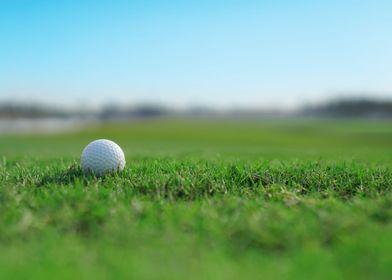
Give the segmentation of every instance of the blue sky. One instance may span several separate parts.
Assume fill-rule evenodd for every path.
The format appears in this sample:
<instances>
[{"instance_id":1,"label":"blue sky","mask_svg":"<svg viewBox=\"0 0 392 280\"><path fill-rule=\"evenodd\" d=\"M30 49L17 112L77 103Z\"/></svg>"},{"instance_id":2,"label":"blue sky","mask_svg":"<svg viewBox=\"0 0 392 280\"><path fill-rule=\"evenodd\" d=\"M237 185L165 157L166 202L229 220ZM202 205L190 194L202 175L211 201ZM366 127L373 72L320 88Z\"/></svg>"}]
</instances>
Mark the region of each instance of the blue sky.
<instances>
[{"instance_id":1,"label":"blue sky","mask_svg":"<svg viewBox=\"0 0 392 280\"><path fill-rule=\"evenodd\" d=\"M257 106L291 107L302 103L322 100L339 95L375 94L381 97L392 98L392 1L365 0L359 1L344 0L316 1L245 1L224 0L174 1L86 1L0 0L0 99L36 100L64 104L98 104L106 102L162 102L178 106L199 105L230 106Z\"/></svg>"}]
</instances>

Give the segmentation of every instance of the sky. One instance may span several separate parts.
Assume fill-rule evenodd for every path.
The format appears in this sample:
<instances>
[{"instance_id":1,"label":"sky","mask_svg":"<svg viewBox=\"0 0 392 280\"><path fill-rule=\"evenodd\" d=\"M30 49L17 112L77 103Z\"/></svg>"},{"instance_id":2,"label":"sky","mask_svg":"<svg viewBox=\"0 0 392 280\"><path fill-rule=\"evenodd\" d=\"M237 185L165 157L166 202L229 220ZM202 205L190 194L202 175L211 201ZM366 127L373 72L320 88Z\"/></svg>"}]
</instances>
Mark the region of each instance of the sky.
<instances>
[{"instance_id":1,"label":"sky","mask_svg":"<svg viewBox=\"0 0 392 280\"><path fill-rule=\"evenodd\" d=\"M289 108L343 96L374 96L378 98L392 98L392 0L348 0L310 1L272 0L268 1L228 0L215 0L182 1L178 0L112 1L88 1L0 0L0 100L35 102L51 102L64 105L95 106L110 103L162 103L172 106L260 107Z\"/></svg>"}]
</instances>

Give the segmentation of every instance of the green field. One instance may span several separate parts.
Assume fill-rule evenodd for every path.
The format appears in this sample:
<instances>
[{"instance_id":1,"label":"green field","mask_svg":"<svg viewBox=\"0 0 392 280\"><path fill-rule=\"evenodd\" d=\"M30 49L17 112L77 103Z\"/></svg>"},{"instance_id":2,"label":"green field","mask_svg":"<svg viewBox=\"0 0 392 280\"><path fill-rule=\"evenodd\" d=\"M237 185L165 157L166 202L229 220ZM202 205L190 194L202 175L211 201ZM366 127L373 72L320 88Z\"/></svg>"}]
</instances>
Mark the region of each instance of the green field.
<instances>
[{"instance_id":1,"label":"green field","mask_svg":"<svg viewBox=\"0 0 392 280\"><path fill-rule=\"evenodd\" d=\"M59 134L0 135L0 279L229 279L390 279L392 274L392 122L383 121L323 121L295 120L291 121L227 120L150 120L96 125L82 131ZM101 178L83 177L79 165L79 157L85 145L98 138L114 139L124 150L127 158L126 172Z\"/></svg>"}]
</instances>

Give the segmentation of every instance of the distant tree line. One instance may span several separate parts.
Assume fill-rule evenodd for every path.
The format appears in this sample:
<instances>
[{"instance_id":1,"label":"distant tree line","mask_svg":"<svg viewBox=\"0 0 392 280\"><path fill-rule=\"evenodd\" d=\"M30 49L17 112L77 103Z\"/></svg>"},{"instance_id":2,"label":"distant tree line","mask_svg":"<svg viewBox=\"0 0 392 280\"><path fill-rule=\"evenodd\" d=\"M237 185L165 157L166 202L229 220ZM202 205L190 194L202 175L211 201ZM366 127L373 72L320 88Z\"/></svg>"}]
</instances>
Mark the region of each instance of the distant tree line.
<instances>
[{"instance_id":1,"label":"distant tree line","mask_svg":"<svg viewBox=\"0 0 392 280\"><path fill-rule=\"evenodd\" d=\"M211 117L232 117L236 118L245 117L290 117L294 116L305 117L336 118L392 118L392 101L380 101L367 99L357 100L350 100L336 100L321 105L307 106L294 113L289 113L284 111L270 110L257 110L235 109L223 111L218 111L211 108L205 108L199 107L186 110L176 110L157 105L143 105L126 107L114 105L105 107L98 110L68 110L37 105L14 104L0 103L0 118L27 118L31 119L38 118L93 118L99 120L117 120L137 118L149 118L170 116Z\"/></svg>"},{"instance_id":2,"label":"distant tree line","mask_svg":"<svg viewBox=\"0 0 392 280\"><path fill-rule=\"evenodd\" d=\"M57 109L51 109L47 107L39 105L14 104L14 103L5 103L0 105L0 118L44 118L55 117L60 118L67 117L68 114L64 111Z\"/></svg>"},{"instance_id":3,"label":"distant tree line","mask_svg":"<svg viewBox=\"0 0 392 280\"><path fill-rule=\"evenodd\" d=\"M96 117L103 120L114 119L123 119L138 118L142 118L161 117L169 115L173 113L172 111L166 108L156 105L140 105L135 107L125 108L120 108L114 105L115 106L111 106L105 107L96 113Z\"/></svg>"},{"instance_id":4,"label":"distant tree line","mask_svg":"<svg viewBox=\"0 0 392 280\"><path fill-rule=\"evenodd\" d=\"M322 105L318 105L304 108L301 113L306 116L325 117L348 118L392 118L392 101L382 101L366 99L356 100L336 100Z\"/></svg>"}]
</instances>

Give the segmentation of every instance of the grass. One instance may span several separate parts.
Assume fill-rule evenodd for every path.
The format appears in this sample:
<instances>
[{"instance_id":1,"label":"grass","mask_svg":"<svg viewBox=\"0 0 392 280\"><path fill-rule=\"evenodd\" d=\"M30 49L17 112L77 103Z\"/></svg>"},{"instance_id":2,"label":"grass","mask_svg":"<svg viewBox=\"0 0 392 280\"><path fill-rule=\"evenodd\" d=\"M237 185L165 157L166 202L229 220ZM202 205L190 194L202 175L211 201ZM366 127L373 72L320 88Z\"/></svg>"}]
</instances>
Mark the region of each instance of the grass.
<instances>
[{"instance_id":1,"label":"grass","mask_svg":"<svg viewBox=\"0 0 392 280\"><path fill-rule=\"evenodd\" d=\"M116 124L106 124L67 134L6 135L0 138L0 219L0 279L73 279L77 278L96 279L138 278L147 279L202 279L274 278L287 279L311 278L324 279L389 279L392 272L392 169L392 125L388 122L354 121L298 121L153 120ZM128 164L123 174L98 178L82 176L78 161L81 151L88 142L97 138L111 138L125 149Z\"/></svg>"}]
</instances>

